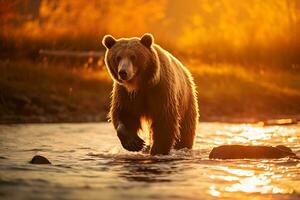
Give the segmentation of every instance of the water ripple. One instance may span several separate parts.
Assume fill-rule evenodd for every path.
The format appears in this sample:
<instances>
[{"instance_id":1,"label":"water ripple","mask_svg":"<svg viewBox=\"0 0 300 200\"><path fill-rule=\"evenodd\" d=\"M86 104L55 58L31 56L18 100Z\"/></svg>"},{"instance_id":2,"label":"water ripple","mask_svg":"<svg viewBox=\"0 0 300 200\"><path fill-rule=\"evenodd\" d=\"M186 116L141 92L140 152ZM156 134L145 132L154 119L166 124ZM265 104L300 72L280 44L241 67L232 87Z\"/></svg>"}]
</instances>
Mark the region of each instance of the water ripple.
<instances>
[{"instance_id":1,"label":"water ripple","mask_svg":"<svg viewBox=\"0 0 300 200\"><path fill-rule=\"evenodd\" d=\"M226 144L267 145L286 145L298 154L300 153L300 125L285 126L271 126L265 127L248 124L200 123L194 150L185 149L176 151L172 150L170 155L160 156L151 156L148 151L137 153L128 152L122 148L111 125L104 123L95 124L54 124L0 125L0 139L1 143L0 148L0 196L11 199L27 199L46 199L50 198L69 199L96 199L100 197L106 199L208 199L244 199L248 198L259 199L299 199L300 171L300 163L298 159L287 158L267 160L265 159L211 160L207 157L211 149L217 145ZM40 153L51 161L52 165L33 165L28 163L33 156ZM142 136L147 140L147 136Z\"/></svg>"}]
</instances>

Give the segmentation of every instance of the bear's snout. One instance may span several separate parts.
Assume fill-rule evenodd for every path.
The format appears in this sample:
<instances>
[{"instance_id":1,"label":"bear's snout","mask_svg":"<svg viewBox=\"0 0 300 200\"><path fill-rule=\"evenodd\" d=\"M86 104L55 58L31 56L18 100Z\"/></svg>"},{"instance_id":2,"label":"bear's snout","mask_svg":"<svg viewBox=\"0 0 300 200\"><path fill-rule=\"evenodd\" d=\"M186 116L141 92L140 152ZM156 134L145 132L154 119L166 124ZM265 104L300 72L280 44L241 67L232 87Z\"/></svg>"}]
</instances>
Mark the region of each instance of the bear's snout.
<instances>
[{"instance_id":1,"label":"bear's snout","mask_svg":"<svg viewBox=\"0 0 300 200\"><path fill-rule=\"evenodd\" d=\"M118 75L119 79L124 81L128 81L133 78L134 74L134 71L132 62L127 58L123 58L120 62L118 68Z\"/></svg>"},{"instance_id":2,"label":"bear's snout","mask_svg":"<svg viewBox=\"0 0 300 200\"><path fill-rule=\"evenodd\" d=\"M127 72L127 71L123 69L118 72L119 78L123 80L127 80L128 77Z\"/></svg>"}]
</instances>

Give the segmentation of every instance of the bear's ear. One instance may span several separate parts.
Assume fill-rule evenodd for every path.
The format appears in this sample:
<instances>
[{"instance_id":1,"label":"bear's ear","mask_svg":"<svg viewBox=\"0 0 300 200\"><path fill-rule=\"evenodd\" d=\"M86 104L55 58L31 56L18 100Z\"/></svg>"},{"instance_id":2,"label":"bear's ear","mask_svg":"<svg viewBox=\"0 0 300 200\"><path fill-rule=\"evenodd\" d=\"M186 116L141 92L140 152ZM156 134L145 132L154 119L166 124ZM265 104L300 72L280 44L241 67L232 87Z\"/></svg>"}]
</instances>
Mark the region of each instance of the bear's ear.
<instances>
[{"instance_id":1,"label":"bear's ear","mask_svg":"<svg viewBox=\"0 0 300 200\"><path fill-rule=\"evenodd\" d=\"M147 33L143 35L140 40L141 43L148 48L150 48L154 41L154 39L152 35L153 34Z\"/></svg>"},{"instance_id":2,"label":"bear's ear","mask_svg":"<svg viewBox=\"0 0 300 200\"><path fill-rule=\"evenodd\" d=\"M109 35L105 35L103 38L102 43L107 49L110 49L116 42L116 40L113 36Z\"/></svg>"}]
</instances>

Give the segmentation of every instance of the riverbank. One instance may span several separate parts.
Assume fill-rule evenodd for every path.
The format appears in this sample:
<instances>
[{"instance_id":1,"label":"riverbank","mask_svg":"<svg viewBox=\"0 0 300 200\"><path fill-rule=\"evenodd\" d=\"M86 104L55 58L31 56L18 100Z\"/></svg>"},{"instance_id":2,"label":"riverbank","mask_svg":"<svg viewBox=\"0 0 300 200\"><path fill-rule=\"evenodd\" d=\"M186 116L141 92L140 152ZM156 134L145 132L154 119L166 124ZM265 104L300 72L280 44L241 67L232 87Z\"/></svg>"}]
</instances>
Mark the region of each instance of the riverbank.
<instances>
[{"instance_id":1,"label":"riverbank","mask_svg":"<svg viewBox=\"0 0 300 200\"><path fill-rule=\"evenodd\" d=\"M26 123L93 122L106 121L109 108L111 86L112 82L104 68L95 69L72 66L67 66L63 64L53 64L23 60L17 61L1 60L0 65L0 123ZM194 76L198 92L200 115L200 121L240 122L253 123L269 119L291 118L296 120L300 120L300 85L299 72L272 70L262 67L250 67L235 65L221 64L207 65L194 62L189 62L188 66Z\"/></svg>"}]
</instances>

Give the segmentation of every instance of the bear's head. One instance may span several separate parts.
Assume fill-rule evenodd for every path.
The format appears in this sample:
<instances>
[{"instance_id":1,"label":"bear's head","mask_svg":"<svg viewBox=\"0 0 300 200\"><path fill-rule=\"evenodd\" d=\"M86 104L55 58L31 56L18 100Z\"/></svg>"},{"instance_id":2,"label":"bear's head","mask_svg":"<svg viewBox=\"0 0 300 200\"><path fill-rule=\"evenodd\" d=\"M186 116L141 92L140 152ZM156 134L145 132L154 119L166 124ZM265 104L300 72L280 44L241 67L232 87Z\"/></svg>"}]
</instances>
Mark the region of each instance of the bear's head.
<instances>
[{"instance_id":1,"label":"bear's head","mask_svg":"<svg viewBox=\"0 0 300 200\"><path fill-rule=\"evenodd\" d=\"M152 35L147 33L140 38L135 37L133 38L123 38L116 40L112 35L107 35L103 38L102 43L106 47L105 62L109 72L111 76L115 82L126 87L128 91L133 91L137 90L144 85L149 84L153 84L156 80L159 72L158 67L158 57L156 52L153 47L154 43L154 39Z\"/></svg>"}]
</instances>

